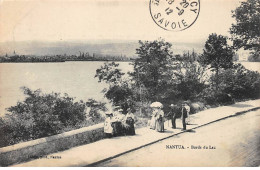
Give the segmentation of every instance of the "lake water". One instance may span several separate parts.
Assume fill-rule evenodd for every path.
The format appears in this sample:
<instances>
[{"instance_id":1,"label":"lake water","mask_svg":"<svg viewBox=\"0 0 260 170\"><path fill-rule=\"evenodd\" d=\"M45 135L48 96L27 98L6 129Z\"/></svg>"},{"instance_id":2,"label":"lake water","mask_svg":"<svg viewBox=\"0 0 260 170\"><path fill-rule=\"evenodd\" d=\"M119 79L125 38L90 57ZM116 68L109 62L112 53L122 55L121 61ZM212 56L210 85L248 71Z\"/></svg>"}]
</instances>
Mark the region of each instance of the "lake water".
<instances>
[{"instance_id":1,"label":"lake water","mask_svg":"<svg viewBox=\"0 0 260 170\"><path fill-rule=\"evenodd\" d=\"M69 96L77 98L75 100L82 100L86 101L90 98L93 98L97 100L107 102L107 101L103 96L101 92L103 88L108 86L104 83L98 83L98 79L94 77L97 68L99 68L105 62L66 62L62 63L0 63L0 116L2 116L6 113L5 109L11 106L16 105L17 101L23 101L25 97L23 93L20 89L20 87L25 86L33 90L40 89L45 93L57 92L62 93L67 93ZM242 64L248 69L260 72L260 63L243 62ZM127 62L120 62L120 68L125 72L132 70L132 66Z\"/></svg>"},{"instance_id":2,"label":"lake water","mask_svg":"<svg viewBox=\"0 0 260 170\"><path fill-rule=\"evenodd\" d=\"M97 100L106 102L107 100L102 96L104 95L100 92L108 85L104 83L98 83L98 79L94 78L96 71L104 62L65 62L63 63L0 63L0 114L1 116L5 114L5 108L15 105L19 101L23 101L25 97L23 93L20 89L20 87L25 86L33 90L40 89L45 93L58 92L62 94L67 93L69 96L77 98L75 100L82 100L86 101L90 98L93 98ZM127 72L127 70L131 70L132 66L130 66L128 62L120 62L120 67L122 71Z\"/></svg>"}]
</instances>

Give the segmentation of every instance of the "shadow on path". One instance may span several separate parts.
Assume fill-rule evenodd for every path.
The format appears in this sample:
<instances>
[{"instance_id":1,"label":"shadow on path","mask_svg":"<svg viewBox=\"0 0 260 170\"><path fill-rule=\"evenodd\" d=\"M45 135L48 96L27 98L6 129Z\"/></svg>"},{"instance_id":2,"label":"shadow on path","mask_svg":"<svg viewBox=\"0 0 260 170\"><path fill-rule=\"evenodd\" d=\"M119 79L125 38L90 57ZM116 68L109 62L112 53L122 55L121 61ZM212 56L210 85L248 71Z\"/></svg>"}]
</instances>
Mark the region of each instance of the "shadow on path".
<instances>
[{"instance_id":1,"label":"shadow on path","mask_svg":"<svg viewBox=\"0 0 260 170\"><path fill-rule=\"evenodd\" d=\"M190 130L185 130L187 131L185 132L196 133L196 131L192 129L188 129Z\"/></svg>"},{"instance_id":2,"label":"shadow on path","mask_svg":"<svg viewBox=\"0 0 260 170\"><path fill-rule=\"evenodd\" d=\"M229 106L239 108L250 107L254 107L252 105L244 104L236 104L232 105Z\"/></svg>"}]
</instances>

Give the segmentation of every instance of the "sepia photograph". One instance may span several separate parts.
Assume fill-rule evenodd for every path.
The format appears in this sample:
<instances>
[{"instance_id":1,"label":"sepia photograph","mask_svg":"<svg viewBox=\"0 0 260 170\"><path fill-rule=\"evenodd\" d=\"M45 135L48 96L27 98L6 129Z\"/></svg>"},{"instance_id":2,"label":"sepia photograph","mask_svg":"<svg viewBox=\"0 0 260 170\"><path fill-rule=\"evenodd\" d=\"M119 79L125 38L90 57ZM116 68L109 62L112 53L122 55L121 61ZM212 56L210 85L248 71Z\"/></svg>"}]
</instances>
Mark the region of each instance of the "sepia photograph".
<instances>
[{"instance_id":1,"label":"sepia photograph","mask_svg":"<svg viewBox=\"0 0 260 170\"><path fill-rule=\"evenodd\" d=\"M260 0L254 0L0 0L0 167L260 167Z\"/></svg>"}]
</instances>

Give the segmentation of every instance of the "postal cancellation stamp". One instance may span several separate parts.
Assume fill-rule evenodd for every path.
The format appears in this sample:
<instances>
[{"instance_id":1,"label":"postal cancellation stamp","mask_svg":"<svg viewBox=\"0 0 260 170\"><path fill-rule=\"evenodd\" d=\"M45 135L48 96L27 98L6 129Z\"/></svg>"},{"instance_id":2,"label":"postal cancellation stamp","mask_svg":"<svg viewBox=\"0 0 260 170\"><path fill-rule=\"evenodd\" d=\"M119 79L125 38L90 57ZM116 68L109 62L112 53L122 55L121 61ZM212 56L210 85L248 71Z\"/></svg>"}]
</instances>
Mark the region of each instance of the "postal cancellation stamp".
<instances>
[{"instance_id":1,"label":"postal cancellation stamp","mask_svg":"<svg viewBox=\"0 0 260 170\"><path fill-rule=\"evenodd\" d=\"M160 27L165 30L172 31L181 31L186 29L192 26L198 18L200 10L200 0L150 0L150 13L155 23Z\"/></svg>"}]
</instances>

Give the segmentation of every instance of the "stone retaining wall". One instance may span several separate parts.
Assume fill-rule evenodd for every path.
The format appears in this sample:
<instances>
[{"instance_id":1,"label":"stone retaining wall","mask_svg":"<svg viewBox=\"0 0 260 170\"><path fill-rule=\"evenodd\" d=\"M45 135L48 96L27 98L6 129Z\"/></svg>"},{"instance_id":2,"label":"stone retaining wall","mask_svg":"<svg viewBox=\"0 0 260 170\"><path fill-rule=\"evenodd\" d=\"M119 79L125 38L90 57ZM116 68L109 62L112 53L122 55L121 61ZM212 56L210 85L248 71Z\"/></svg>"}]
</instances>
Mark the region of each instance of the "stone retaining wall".
<instances>
[{"instance_id":1,"label":"stone retaining wall","mask_svg":"<svg viewBox=\"0 0 260 170\"><path fill-rule=\"evenodd\" d=\"M59 151L65 150L72 147L93 142L104 138L103 129L103 122L94 126L86 127L71 131L56 135L44 138L42 138L5 147L0 148L0 166L7 166L12 164L19 163L33 159L38 158L45 155Z\"/></svg>"}]
</instances>

